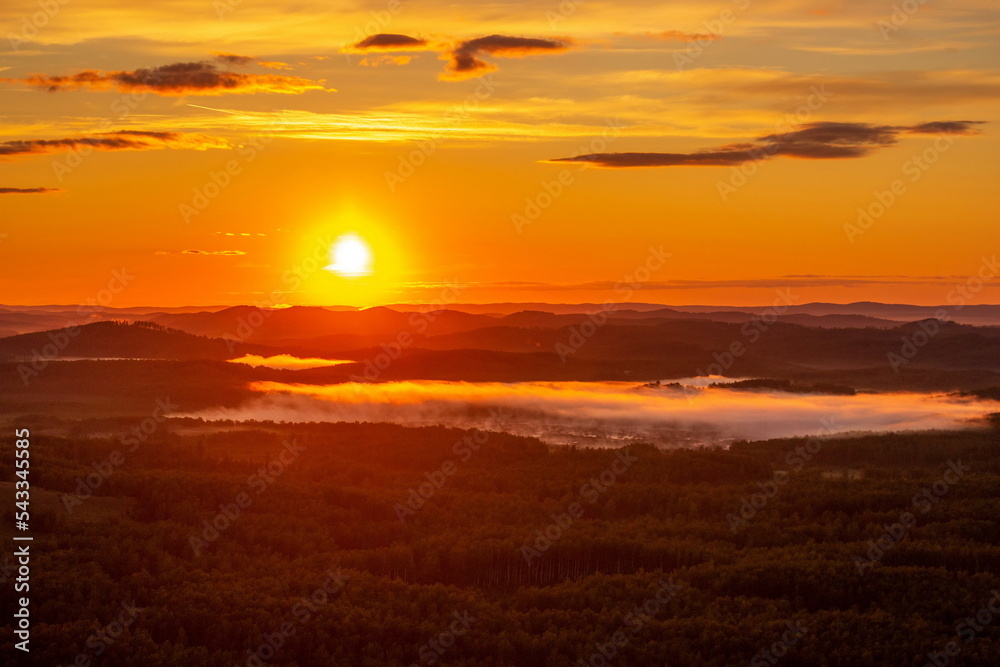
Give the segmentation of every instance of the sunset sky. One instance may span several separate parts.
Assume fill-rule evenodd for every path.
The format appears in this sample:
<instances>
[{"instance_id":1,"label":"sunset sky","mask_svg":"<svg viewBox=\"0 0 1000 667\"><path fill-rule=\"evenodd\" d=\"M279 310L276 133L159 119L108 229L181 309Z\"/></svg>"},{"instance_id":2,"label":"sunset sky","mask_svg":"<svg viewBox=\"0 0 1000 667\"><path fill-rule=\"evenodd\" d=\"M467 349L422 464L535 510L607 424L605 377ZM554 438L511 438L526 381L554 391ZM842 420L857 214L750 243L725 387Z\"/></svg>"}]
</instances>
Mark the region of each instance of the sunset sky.
<instances>
[{"instance_id":1,"label":"sunset sky","mask_svg":"<svg viewBox=\"0 0 1000 667\"><path fill-rule=\"evenodd\" d=\"M799 301L945 303L950 290L975 275L998 253L1000 38L996 1L816 2L798 0L490 2L183 0L148 5L102 0L10 0L1 6L0 86L4 119L0 141L0 304L80 304L114 284L113 306L238 304L371 305L382 303L515 301L765 305L787 287ZM326 270L331 245L345 234L356 234L371 250L372 266L362 275ZM1000 303L1000 274L975 291L971 303ZM639 280L634 291L614 287L628 277Z\"/></svg>"}]
</instances>

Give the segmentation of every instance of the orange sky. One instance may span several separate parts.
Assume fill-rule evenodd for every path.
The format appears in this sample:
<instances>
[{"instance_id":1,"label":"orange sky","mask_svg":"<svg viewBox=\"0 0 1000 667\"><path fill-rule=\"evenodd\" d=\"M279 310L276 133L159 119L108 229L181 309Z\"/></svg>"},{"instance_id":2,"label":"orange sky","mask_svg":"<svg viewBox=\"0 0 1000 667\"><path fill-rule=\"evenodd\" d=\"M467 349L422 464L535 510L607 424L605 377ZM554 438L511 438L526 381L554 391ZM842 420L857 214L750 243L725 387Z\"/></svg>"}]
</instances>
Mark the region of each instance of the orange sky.
<instances>
[{"instance_id":1,"label":"orange sky","mask_svg":"<svg viewBox=\"0 0 1000 667\"><path fill-rule=\"evenodd\" d=\"M509 2L457 5L439 0L337 3L316 0L288 3L188 0L147 6L100 0L10 1L0 7L4 32L0 76L5 121L0 128L0 304L82 303L114 285L112 306L257 304L368 305L399 302L640 301L674 304L768 304L786 287L799 302L867 300L937 304L977 273L986 279L968 302L1000 303L1000 275L988 276L997 248L998 11L988 0L927 3L908 15L887 3L726 0L722 2ZM325 270L332 241L351 231L365 239L375 256L371 275L349 278Z\"/></svg>"}]
</instances>

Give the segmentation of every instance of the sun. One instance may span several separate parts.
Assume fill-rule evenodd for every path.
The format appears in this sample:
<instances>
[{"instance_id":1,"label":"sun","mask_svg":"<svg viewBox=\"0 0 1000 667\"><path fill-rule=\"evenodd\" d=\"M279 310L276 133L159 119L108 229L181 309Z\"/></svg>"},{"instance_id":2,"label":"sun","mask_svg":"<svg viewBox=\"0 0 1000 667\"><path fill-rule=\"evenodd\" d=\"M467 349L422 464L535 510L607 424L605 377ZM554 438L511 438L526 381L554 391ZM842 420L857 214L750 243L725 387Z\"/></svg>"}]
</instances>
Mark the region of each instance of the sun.
<instances>
[{"instance_id":1,"label":"sun","mask_svg":"<svg viewBox=\"0 0 1000 667\"><path fill-rule=\"evenodd\" d=\"M331 246L330 251L331 263L323 269L345 277L358 277L370 275L372 271L372 253L370 247L358 234L348 233L337 238Z\"/></svg>"}]
</instances>

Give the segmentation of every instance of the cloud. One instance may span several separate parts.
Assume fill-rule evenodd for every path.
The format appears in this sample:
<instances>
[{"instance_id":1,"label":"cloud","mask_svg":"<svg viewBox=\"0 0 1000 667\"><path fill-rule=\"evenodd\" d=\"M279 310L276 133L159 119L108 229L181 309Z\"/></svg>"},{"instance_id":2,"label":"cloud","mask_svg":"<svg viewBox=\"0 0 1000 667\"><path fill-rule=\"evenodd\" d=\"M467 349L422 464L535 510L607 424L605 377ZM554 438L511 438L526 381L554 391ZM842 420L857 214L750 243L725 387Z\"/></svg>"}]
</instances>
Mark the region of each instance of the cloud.
<instances>
[{"instance_id":1,"label":"cloud","mask_svg":"<svg viewBox=\"0 0 1000 667\"><path fill-rule=\"evenodd\" d=\"M502 113L497 117L485 112L473 123L456 122L456 108L453 102L442 99L423 102L398 103L371 110L319 112L298 109L285 109L278 111L257 111L220 106L189 105L217 113L183 119L187 125L196 125L206 131L229 132L242 129L250 133L259 132L263 126L270 132L285 138L305 138L311 140L333 140L395 142L429 139L438 140L446 137L460 141L519 141L532 138L584 138L588 140L613 126L606 116L594 118L594 124L539 120L539 115L518 111L510 121L505 118L508 114ZM554 101L551 105L564 115L566 101ZM643 132L640 128L632 133L637 136ZM525 100L524 105L530 108L531 102Z\"/></svg>"},{"instance_id":2,"label":"cloud","mask_svg":"<svg viewBox=\"0 0 1000 667\"><path fill-rule=\"evenodd\" d=\"M11 156L41 154L68 151L88 147L94 150L114 151L119 150L148 150L166 148L204 150L210 148L227 148L228 144L222 140L202 135L189 135L173 132L118 131L109 133L102 133L89 136L54 139L15 140L0 142L0 158Z\"/></svg>"},{"instance_id":3,"label":"cloud","mask_svg":"<svg viewBox=\"0 0 1000 667\"><path fill-rule=\"evenodd\" d=\"M522 57L530 54L563 51L569 48L569 40L530 38L500 35L496 34L460 42L451 48L422 39L401 34L379 33L367 37L343 49L343 51L357 53L442 50L441 58L448 61L447 70L438 77L443 80L461 80L481 76L498 68L494 65L479 59L480 54L487 53L497 57ZM369 66L394 65L407 64L413 56L381 56L365 58L360 64Z\"/></svg>"},{"instance_id":4,"label":"cloud","mask_svg":"<svg viewBox=\"0 0 1000 667\"><path fill-rule=\"evenodd\" d=\"M865 123L819 122L805 125L802 129L787 133L767 135L756 140L764 144L764 149L770 154L812 159L830 159L862 157L875 148L889 146L896 143L898 134L906 128L883 126L876 126Z\"/></svg>"},{"instance_id":5,"label":"cloud","mask_svg":"<svg viewBox=\"0 0 1000 667\"><path fill-rule=\"evenodd\" d=\"M530 54L560 52L569 49L569 42L564 40L529 38L500 35L496 34L461 42L451 51L444 56L449 62L446 72L438 77L444 80L459 80L477 77L497 69L496 66L479 59L479 54L486 53L499 57L522 57Z\"/></svg>"},{"instance_id":6,"label":"cloud","mask_svg":"<svg viewBox=\"0 0 1000 667\"><path fill-rule=\"evenodd\" d=\"M44 187L28 188L0 187L0 194L43 194L56 192L60 192L62 190L55 188L48 188Z\"/></svg>"},{"instance_id":7,"label":"cloud","mask_svg":"<svg viewBox=\"0 0 1000 667\"><path fill-rule=\"evenodd\" d=\"M942 121L930 122L912 126L906 129L907 132L921 134L938 134L943 133L950 134L971 135L980 133L980 131L973 126L982 124L986 121L967 121Z\"/></svg>"},{"instance_id":8,"label":"cloud","mask_svg":"<svg viewBox=\"0 0 1000 667\"><path fill-rule=\"evenodd\" d=\"M0 79L6 82L20 82L52 92L83 89L98 90L116 89L122 92L150 92L165 96L269 93L298 94L313 90L334 90L325 88L322 81L314 81L292 76L269 74L238 73L220 69L210 61L178 63L151 68L143 68L130 71L108 71L86 70L70 76L53 76L37 74L21 79ZM232 65L245 66L253 58L229 54L218 54L214 57Z\"/></svg>"},{"instance_id":9,"label":"cloud","mask_svg":"<svg viewBox=\"0 0 1000 667\"><path fill-rule=\"evenodd\" d=\"M657 291L704 290L718 289L729 290L738 288L774 290L778 289L830 287L844 287L863 288L875 286L901 286L924 285L945 289L949 283L957 279L964 280L967 276L954 275L932 276L854 275L786 275L779 277L767 278L703 280L699 279L675 279L667 281L648 281L641 284L644 291ZM466 289L529 292L550 292L611 291L622 286L620 281L610 280L564 283L527 281L497 281L466 283ZM409 283L410 287L420 287L418 283Z\"/></svg>"},{"instance_id":10,"label":"cloud","mask_svg":"<svg viewBox=\"0 0 1000 667\"><path fill-rule=\"evenodd\" d=\"M707 41L721 39L721 34L705 33L687 33L677 30L668 30L659 32L629 33L615 33L621 36L631 36L634 40L647 41L682 42Z\"/></svg>"},{"instance_id":11,"label":"cloud","mask_svg":"<svg viewBox=\"0 0 1000 667\"><path fill-rule=\"evenodd\" d=\"M585 154L566 158L558 158L542 161L547 163L581 162L607 168L684 166L731 166L781 155L800 159L838 159L863 157L876 149L894 145L901 134L949 134L968 135L980 133L973 127L985 121L935 121L911 126L879 126L866 123L828 122L809 123L794 131L758 137L754 143L727 144L714 149L689 153L664 153L642 152Z\"/></svg>"},{"instance_id":12,"label":"cloud","mask_svg":"<svg viewBox=\"0 0 1000 667\"><path fill-rule=\"evenodd\" d=\"M257 61L254 57L218 52L213 52L213 58L217 61L230 66L245 67L253 64Z\"/></svg>"},{"instance_id":13,"label":"cloud","mask_svg":"<svg viewBox=\"0 0 1000 667\"><path fill-rule=\"evenodd\" d=\"M371 35L349 47L356 51L390 51L413 50L425 50L429 47L427 40L411 37L406 35L380 33Z\"/></svg>"},{"instance_id":14,"label":"cloud","mask_svg":"<svg viewBox=\"0 0 1000 667\"><path fill-rule=\"evenodd\" d=\"M704 124L720 122L707 114L725 112L726 116L757 107L773 118L776 110L791 111L788 101L816 92L835 96L837 109L884 118L890 113L894 123L913 122L936 100L947 100L950 108L975 108L989 106L983 113L991 113L1000 97L1000 78L995 71L966 69L869 71L863 74L841 75L829 72L790 71L778 68L726 67L705 67L685 69L670 68L579 73L562 80L563 85L616 88L625 85L634 93L670 100L671 119L685 107L699 111Z\"/></svg>"},{"instance_id":15,"label":"cloud","mask_svg":"<svg viewBox=\"0 0 1000 667\"><path fill-rule=\"evenodd\" d=\"M180 253L187 255L216 256L236 256L245 255L247 252L236 250L220 250L210 251L194 249L185 249Z\"/></svg>"},{"instance_id":16,"label":"cloud","mask_svg":"<svg viewBox=\"0 0 1000 667\"><path fill-rule=\"evenodd\" d=\"M272 69L287 70L293 69L290 64L278 61L267 61L259 60L252 56L247 56L218 52L213 52L213 59L231 67L247 67L255 64L259 66Z\"/></svg>"},{"instance_id":17,"label":"cloud","mask_svg":"<svg viewBox=\"0 0 1000 667\"><path fill-rule=\"evenodd\" d=\"M400 66L408 64L413 58L413 56L405 55L378 55L376 56L367 56L360 61L360 65L372 67L389 66Z\"/></svg>"},{"instance_id":18,"label":"cloud","mask_svg":"<svg viewBox=\"0 0 1000 667\"><path fill-rule=\"evenodd\" d=\"M737 165L753 159L751 152L745 149L724 148L719 150L690 153L650 153L636 152L614 153L600 153L553 159L544 162L586 162L599 167L653 167L676 166L728 166Z\"/></svg>"}]
</instances>

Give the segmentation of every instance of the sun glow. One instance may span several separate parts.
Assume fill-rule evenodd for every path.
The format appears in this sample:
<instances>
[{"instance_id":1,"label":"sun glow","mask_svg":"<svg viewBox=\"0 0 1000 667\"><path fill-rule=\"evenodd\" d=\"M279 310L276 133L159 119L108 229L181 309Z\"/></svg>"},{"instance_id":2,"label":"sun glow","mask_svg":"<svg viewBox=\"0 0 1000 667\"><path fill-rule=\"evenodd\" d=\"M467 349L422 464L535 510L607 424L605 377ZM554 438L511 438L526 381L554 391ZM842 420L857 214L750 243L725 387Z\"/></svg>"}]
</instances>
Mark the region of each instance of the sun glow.
<instances>
[{"instance_id":1,"label":"sun glow","mask_svg":"<svg viewBox=\"0 0 1000 667\"><path fill-rule=\"evenodd\" d=\"M372 253L368 244L357 234L349 233L341 236L331 245L330 254L331 264L325 267L325 270L347 277L358 277L370 275L372 271Z\"/></svg>"}]
</instances>

